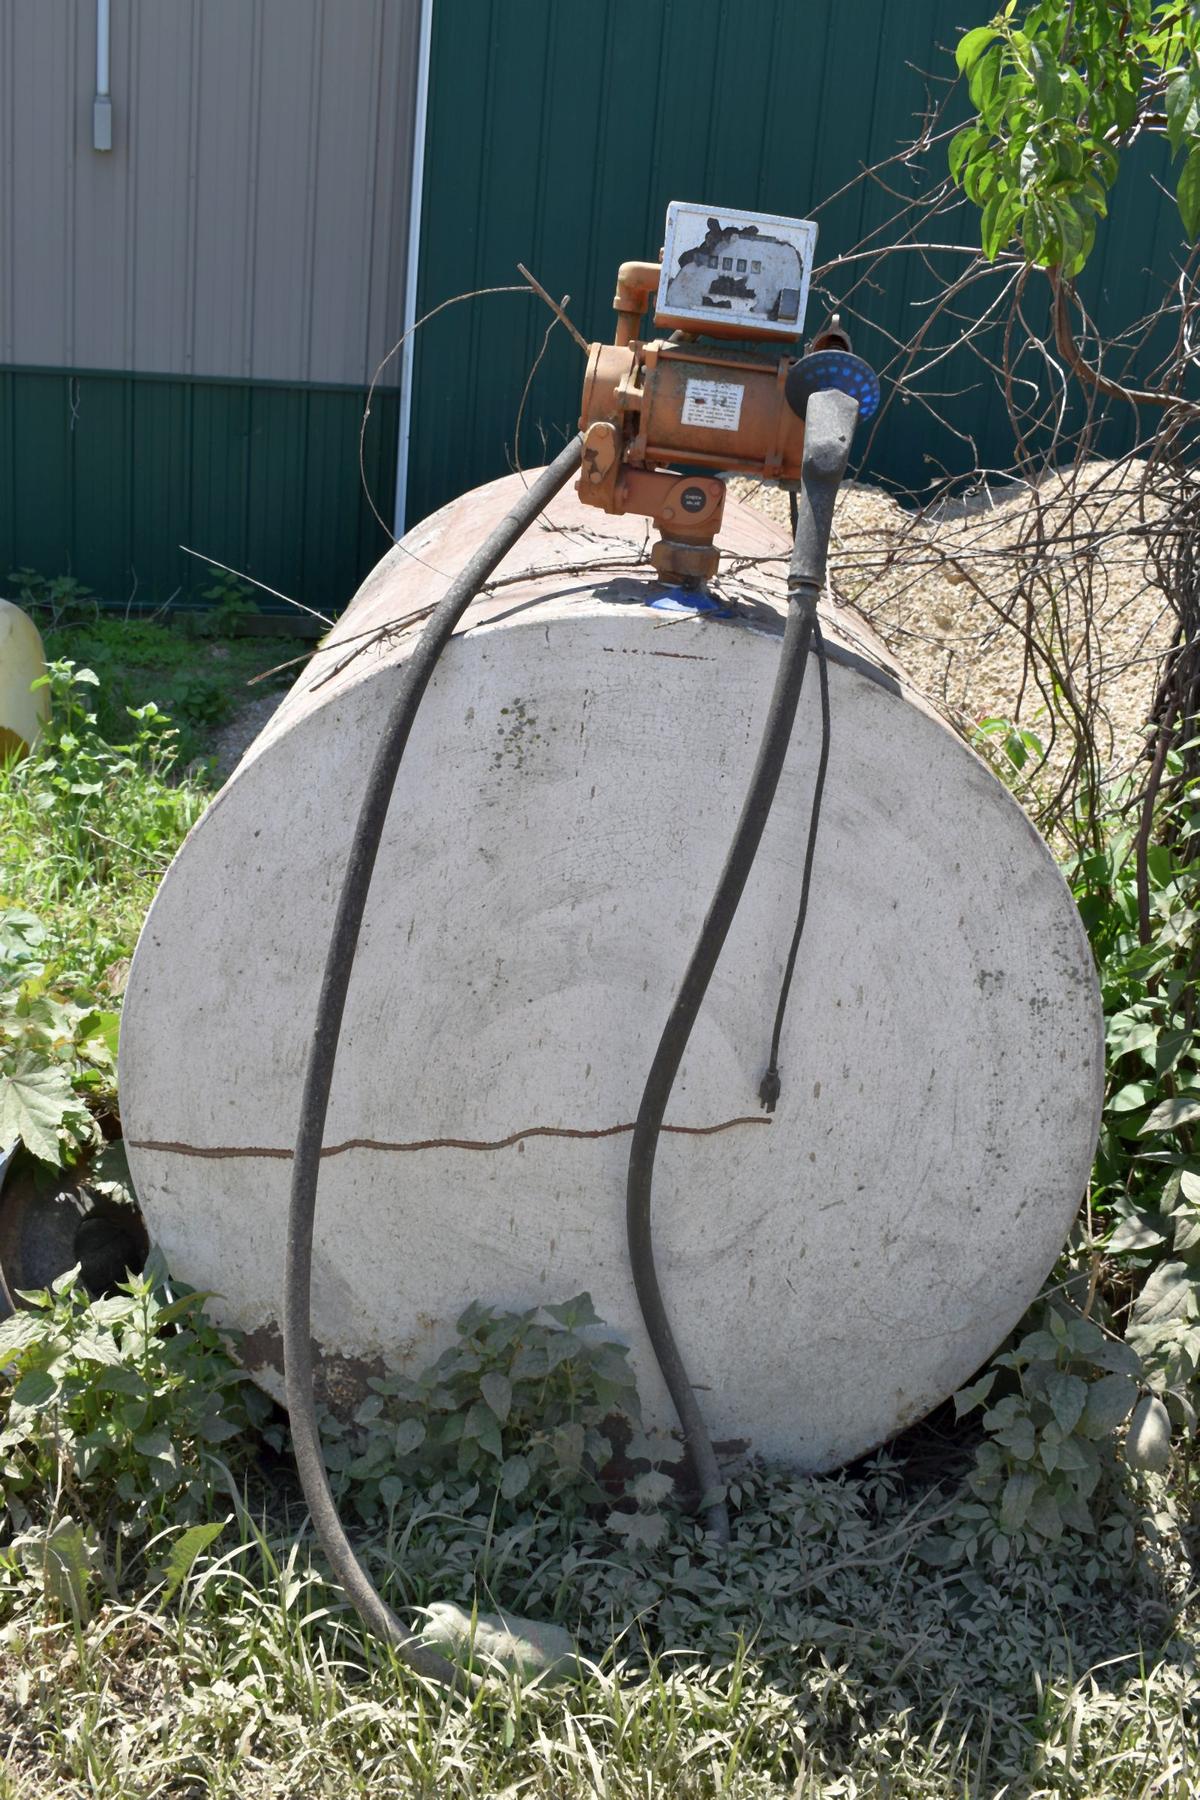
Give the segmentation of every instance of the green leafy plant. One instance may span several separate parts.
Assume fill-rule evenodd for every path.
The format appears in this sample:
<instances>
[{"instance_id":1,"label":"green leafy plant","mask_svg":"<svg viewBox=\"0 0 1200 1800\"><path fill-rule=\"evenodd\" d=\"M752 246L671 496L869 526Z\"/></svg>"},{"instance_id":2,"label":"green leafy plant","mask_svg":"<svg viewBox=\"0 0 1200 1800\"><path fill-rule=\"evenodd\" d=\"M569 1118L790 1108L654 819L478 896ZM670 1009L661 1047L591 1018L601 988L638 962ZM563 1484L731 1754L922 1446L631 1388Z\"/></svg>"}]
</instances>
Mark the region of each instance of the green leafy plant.
<instances>
[{"instance_id":1,"label":"green leafy plant","mask_svg":"<svg viewBox=\"0 0 1200 1800\"><path fill-rule=\"evenodd\" d=\"M146 1538L166 1525L203 1518L217 1492L226 1492L229 1451L266 1415L270 1404L236 1364L224 1337L204 1316L202 1295L170 1282L159 1260L152 1258L143 1274L124 1283L114 1297L91 1301L73 1269L50 1289L24 1294L25 1308L0 1324L0 1465L4 1507L18 1532L61 1520L64 1507L119 1562L120 1546Z\"/></svg>"},{"instance_id":2,"label":"green leafy plant","mask_svg":"<svg viewBox=\"0 0 1200 1800\"><path fill-rule=\"evenodd\" d=\"M1188 770L1185 742L1165 757L1164 778L1150 814L1128 778L1109 783L1085 803L1087 829L1074 829L1064 871L1092 942L1106 1019L1107 1069L1101 1131L1086 1208L1052 1278L1052 1291L1073 1293L1090 1316L1083 1317L1056 1298L957 1400L960 1412L982 1409L989 1440L980 1453L975 1482L992 1533L1033 1543L1086 1518L1088 1496L1116 1448L1095 1426L1109 1402L1129 1412L1138 1393L1162 1403L1185 1444L1195 1433L1200 1402L1200 1158L1194 1132L1200 1121L1200 1039L1196 1027L1200 961L1200 864L1192 859L1200 829L1200 783ZM1025 798L1047 754L1036 734L995 718L978 726L973 741L1017 795ZM1138 856L1139 833L1149 846Z\"/></svg>"},{"instance_id":3,"label":"green leafy plant","mask_svg":"<svg viewBox=\"0 0 1200 1800\"><path fill-rule=\"evenodd\" d=\"M1108 1075L1091 1201L1092 1229L1107 1264L1101 1299L1108 1297L1126 1320L1125 1336L1141 1357L1147 1383L1166 1403L1176 1428L1196 1430L1200 1346L1200 1150L1194 1136L1200 1116L1200 1040L1196 1027L1200 961L1200 864L1193 860L1193 844L1200 827L1200 786L1176 752L1171 755L1141 884L1135 852L1136 824L1125 815L1126 789L1116 785L1105 797L1103 849L1079 858L1067 872L1099 965L1106 1018ZM1150 922L1148 935L1141 930L1143 911Z\"/></svg>"},{"instance_id":4,"label":"green leafy plant","mask_svg":"<svg viewBox=\"0 0 1200 1800\"><path fill-rule=\"evenodd\" d=\"M547 1500L569 1509L612 1501L603 1480L615 1453L607 1428L616 1420L628 1436L640 1421L637 1394L623 1337L599 1321L589 1295L582 1294L562 1304L513 1313L474 1303L457 1321L457 1340L428 1368L414 1377L391 1375L372 1379L372 1391L348 1426L328 1419L323 1428L327 1463L340 1488L367 1520L399 1504L415 1488L450 1477L495 1491L501 1513Z\"/></svg>"},{"instance_id":5,"label":"green leafy plant","mask_svg":"<svg viewBox=\"0 0 1200 1800\"><path fill-rule=\"evenodd\" d=\"M127 740L115 745L101 735L93 708L97 677L66 659L54 659L44 680L51 694L51 717L30 754L0 766L0 910L35 914L43 929L38 958L60 994L64 982L82 988L84 1001L96 992L113 961L129 955L153 891L175 849L202 809L206 797L195 784L176 776L176 735L170 722L153 701L127 712Z\"/></svg>"},{"instance_id":6,"label":"green leafy plant","mask_svg":"<svg viewBox=\"0 0 1200 1800\"><path fill-rule=\"evenodd\" d=\"M253 597L253 585L242 578L226 571L215 571L212 584L202 592L202 597L210 603L210 609L204 616L199 627L200 635L211 637L235 636L250 618L258 614L259 608Z\"/></svg>"},{"instance_id":7,"label":"green leafy plant","mask_svg":"<svg viewBox=\"0 0 1200 1800\"><path fill-rule=\"evenodd\" d=\"M956 49L957 67L967 78L975 119L953 138L949 151L950 174L981 211L981 240L985 255L994 258L1015 235L1029 262L1074 276L1085 264L1119 170L1121 152L1141 134L1165 134L1176 156L1185 152L1175 194L1188 240L1200 235L1200 13L1178 0L1041 0L1020 7L1011 0L989 23L965 32Z\"/></svg>"},{"instance_id":8,"label":"green leafy plant","mask_svg":"<svg viewBox=\"0 0 1200 1800\"><path fill-rule=\"evenodd\" d=\"M232 698L227 684L218 677L197 672L180 676L171 683L165 695L167 708L171 716L193 730L211 728L224 722L232 710Z\"/></svg>"},{"instance_id":9,"label":"green leafy plant","mask_svg":"<svg viewBox=\"0 0 1200 1800\"><path fill-rule=\"evenodd\" d=\"M10 571L9 578L18 600L42 622L52 627L98 617L98 607L92 590L70 575L47 577L28 567Z\"/></svg>"},{"instance_id":10,"label":"green leafy plant","mask_svg":"<svg viewBox=\"0 0 1200 1800\"><path fill-rule=\"evenodd\" d=\"M46 656L90 667L100 683L90 694L99 736L118 746L129 737L130 711L153 699L179 732L175 741L179 763L188 764L212 750L212 731L250 697L286 684L306 647L298 640L237 635L237 619L231 624L231 636L221 641L219 616L185 613L160 618L128 618L111 614L50 628L45 635Z\"/></svg>"},{"instance_id":11,"label":"green leafy plant","mask_svg":"<svg viewBox=\"0 0 1200 1800\"><path fill-rule=\"evenodd\" d=\"M1095 1528L1089 1502L1112 1459L1104 1447L1128 1417L1137 1399L1141 1362L1135 1350L1059 1299L1042 1307L1039 1324L996 1358L982 1377L954 1397L958 1417L980 1409L987 1438L979 1448L969 1486L987 1511L987 1528L973 1528L969 1512L949 1541L971 1557L979 1546L987 1546L994 1561L1060 1541L1065 1530L1088 1534Z\"/></svg>"},{"instance_id":12,"label":"green leafy plant","mask_svg":"<svg viewBox=\"0 0 1200 1800\"><path fill-rule=\"evenodd\" d=\"M32 1156L54 1166L68 1165L103 1142L96 1116L115 1103L118 1014L80 983L54 983L40 957L46 934L34 915L18 911L0 912L0 1149L20 1141Z\"/></svg>"}]
</instances>

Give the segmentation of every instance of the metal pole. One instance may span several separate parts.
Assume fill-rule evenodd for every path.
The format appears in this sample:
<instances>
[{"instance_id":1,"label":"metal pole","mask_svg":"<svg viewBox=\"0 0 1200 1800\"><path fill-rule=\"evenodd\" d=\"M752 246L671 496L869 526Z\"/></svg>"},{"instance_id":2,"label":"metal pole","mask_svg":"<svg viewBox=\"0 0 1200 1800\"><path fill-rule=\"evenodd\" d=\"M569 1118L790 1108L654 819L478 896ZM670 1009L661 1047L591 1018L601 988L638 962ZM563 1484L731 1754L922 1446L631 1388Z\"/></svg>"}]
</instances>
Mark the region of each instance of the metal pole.
<instances>
[{"instance_id":1,"label":"metal pole","mask_svg":"<svg viewBox=\"0 0 1200 1800\"><path fill-rule=\"evenodd\" d=\"M93 108L93 148L98 151L109 152L112 148L112 104L110 90L110 0L96 0L96 72Z\"/></svg>"},{"instance_id":2,"label":"metal pole","mask_svg":"<svg viewBox=\"0 0 1200 1800\"><path fill-rule=\"evenodd\" d=\"M401 352L400 397L395 494L393 516L393 536L399 539L405 531L407 512L407 478L411 431L413 361L420 252L426 128L427 123L433 0L421 0L418 61L413 129L413 142L403 329L405 335Z\"/></svg>"}]
</instances>

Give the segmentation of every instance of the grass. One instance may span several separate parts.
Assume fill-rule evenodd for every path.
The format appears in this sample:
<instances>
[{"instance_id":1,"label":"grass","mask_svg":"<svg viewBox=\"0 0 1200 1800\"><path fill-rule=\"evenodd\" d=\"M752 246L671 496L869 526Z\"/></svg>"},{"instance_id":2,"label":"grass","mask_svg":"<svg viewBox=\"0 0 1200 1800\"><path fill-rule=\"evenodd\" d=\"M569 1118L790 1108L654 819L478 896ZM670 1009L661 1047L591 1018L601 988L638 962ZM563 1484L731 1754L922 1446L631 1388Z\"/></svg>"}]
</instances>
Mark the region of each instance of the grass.
<instances>
[{"instance_id":1,"label":"grass","mask_svg":"<svg viewBox=\"0 0 1200 1800\"><path fill-rule=\"evenodd\" d=\"M47 959L54 971L74 974L96 987L132 952L142 920L170 858L207 803L208 791L202 781L177 775L177 736L169 720L150 701L126 718L120 739L110 743L95 730L96 676L65 661L51 664L52 723L31 756L0 763L0 907L35 913L45 931Z\"/></svg>"},{"instance_id":2,"label":"grass","mask_svg":"<svg viewBox=\"0 0 1200 1800\"><path fill-rule=\"evenodd\" d=\"M984 1508L963 1482L970 1446L953 1438L906 1462L889 1455L818 1481L752 1463L731 1476L732 1545L720 1549L688 1514L667 1505L661 1542L622 1541L598 1508L570 1511L543 1504L505 1513L485 1484L460 1478L413 1482L359 1541L369 1568L403 1612L440 1598L559 1621L575 1633L584 1661L577 1679L549 1688L502 1675L468 1699L428 1687L362 1631L323 1572L294 1489L284 1422L277 1414L260 1437L245 1429L208 1462L210 1516L224 1528L172 1589L162 1569L182 1526L147 1522L148 1481L135 1531L62 1455L34 1497L8 1467L0 1545L0 1800L228 1800L531 1796L531 1800L791 1796L791 1800L1184 1799L1200 1793L1200 1615L1186 1466L1165 1480L1133 1474L1113 1455L1096 1498L1094 1533L1067 1532L1055 1548L994 1561ZM179 778L172 727L139 683L161 678L130 651L127 697L137 716L117 715L111 669L99 685L62 662L54 668L55 724L34 755L0 772L0 897L40 917L59 968L113 987L164 865L208 797L204 776ZM68 1515L86 1526L94 1570L72 1604L28 1542ZM113 1371L104 1359L88 1364L99 1382Z\"/></svg>"},{"instance_id":3,"label":"grass","mask_svg":"<svg viewBox=\"0 0 1200 1800\"><path fill-rule=\"evenodd\" d=\"M306 1536L231 1500L227 1530L171 1600L145 1575L135 1598L110 1598L86 1621L59 1617L10 1574L0 1633L0 1712L6 1744L0 1792L26 1800L259 1797L430 1796L643 1797L776 1796L940 1800L944 1796L1180 1797L1200 1792L1200 1691L1189 1555L1161 1485L1140 1496L1171 1527L1157 1557L1080 1557L1080 1563L951 1576L924 1567L921 1546L937 1529L886 1462L860 1475L804 1483L761 1471L740 1506L730 1551L703 1544L693 1523L679 1518L663 1551L631 1557L608 1548L599 1585L556 1573L560 1612L577 1624L587 1662L576 1680L549 1689L501 1676L468 1700L427 1687L359 1629L312 1559ZM544 1546L562 1560L552 1520L523 1544L488 1543L486 1511L450 1526L418 1501L366 1546L375 1573L394 1572L393 1599L403 1599L415 1565L422 1585L463 1597L476 1583L520 1593ZM725 1615L704 1588L737 1591L737 1606Z\"/></svg>"},{"instance_id":4,"label":"grass","mask_svg":"<svg viewBox=\"0 0 1200 1800\"><path fill-rule=\"evenodd\" d=\"M152 700L168 714L178 733L178 758L183 767L211 753L213 735L248 699L289 686L295 670L261 681L273 668L309 651L313 646L291 638L199 635L194 615L183 615L177 624L119 618L105 614L57 624L45 632L46 656L92 668L98 676L97 724L109 742L123 742L128 734L128 710Z\"/></svg>"}]
</instances>

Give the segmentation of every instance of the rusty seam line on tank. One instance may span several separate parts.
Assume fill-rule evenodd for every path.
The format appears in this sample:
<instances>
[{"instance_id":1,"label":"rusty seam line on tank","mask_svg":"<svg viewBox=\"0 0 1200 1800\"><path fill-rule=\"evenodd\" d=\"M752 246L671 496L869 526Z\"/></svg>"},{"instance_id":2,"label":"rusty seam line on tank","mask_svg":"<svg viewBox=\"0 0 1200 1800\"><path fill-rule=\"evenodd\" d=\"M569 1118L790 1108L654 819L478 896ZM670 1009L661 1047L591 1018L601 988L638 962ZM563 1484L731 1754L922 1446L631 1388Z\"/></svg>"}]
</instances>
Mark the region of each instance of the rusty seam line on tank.
<instances>
[{"instance_id":1,"label":"rusty seam line on tank","mask_svg":"<svg viewBox=\"0 0 1200 1800\"><path fill-rule=\"evenodd\" d=\"M494 1151L511 1147L527 1137L547 1137L594 1140L632 1132L635 1124L630 1122L602 1128L580 1128L540 1126L525 1129L496 1140L471 1140L446 1137L407 1141L388 1141L365 1138L354 1138L321 1148L321 1158L328 1158L356 1149L396 1152L411 1152L435 1149L456 1149L474 1151ZM260 1146L199 1146L176 1141L140 1140L129 1139L130 1148L210 1159L263 1158L290 1160L295 1152L289 1148ZM713 1135L740 1125L768 1126L773 1122L767 1117L753 1115L736 1117L716 1124L697 1126L664 1124L663 1131L669 1134L696 1136Z\"/></svg>"}]
</instances>

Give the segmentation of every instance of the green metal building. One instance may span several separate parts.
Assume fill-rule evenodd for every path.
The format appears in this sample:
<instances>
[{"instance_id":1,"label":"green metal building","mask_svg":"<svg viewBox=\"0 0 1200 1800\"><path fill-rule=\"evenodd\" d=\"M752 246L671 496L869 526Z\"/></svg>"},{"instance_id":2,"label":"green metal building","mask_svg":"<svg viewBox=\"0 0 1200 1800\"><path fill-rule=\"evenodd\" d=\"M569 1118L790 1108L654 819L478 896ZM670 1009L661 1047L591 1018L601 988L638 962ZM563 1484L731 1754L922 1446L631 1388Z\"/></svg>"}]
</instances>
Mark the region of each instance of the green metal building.
<instances>
[{"instance_id":1,"label":"green metal building","mask_svg":"<svg viewBox=\"0 0 1200 1800\"><path fill-rule=\"evenodd\" d=\"M561 297L586 336L609 335L616 265L657 252L666 202L679 198L805 216L820 203L821 255L855 243L886 216L887 195L864 182L828 203L862 168L912 139L915 118L952 75L956 37L992 11L984 0L422 0L0 0L0 577L19 567L75 576L113 604L189 604L211 576L181 545L221 560L328 614L343 607L401 519L411 523L468 486L543 455L575 427L582 367L578 349L556 331L515 420L549 317L529 295L506 292L451 306L394 351L412 321L460 292L518 283L518 259ZM1102 299L1131 312L1179 234L1170 206L1129 205L1119 197L1094 276ZM869 472L912 485L963 452L895 407L872 443ZM865 356L912 330L923 291L915 263L855 303L870 323L855 343ZM1004 417L968 380L959 401L984 459L1007 461Z\"/></svg>"}]
</instances>

